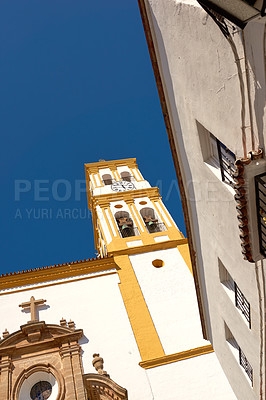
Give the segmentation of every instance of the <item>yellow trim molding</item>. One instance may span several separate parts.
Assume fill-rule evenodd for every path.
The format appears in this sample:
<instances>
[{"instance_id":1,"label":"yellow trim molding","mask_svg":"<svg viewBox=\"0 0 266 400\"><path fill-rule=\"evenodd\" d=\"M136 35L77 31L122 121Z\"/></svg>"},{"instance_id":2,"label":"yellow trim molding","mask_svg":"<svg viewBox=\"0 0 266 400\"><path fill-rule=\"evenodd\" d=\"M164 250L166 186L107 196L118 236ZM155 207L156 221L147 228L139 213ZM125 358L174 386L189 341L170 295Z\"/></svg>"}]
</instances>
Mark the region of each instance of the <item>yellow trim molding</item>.
<instances>
[{"instance_id":1,"label":"yellow trim molding","mask_svg":"<svg viewBox=\"0 0 266 400\"><path fill-rule=\"evenodd\" d=\"M133 200L133 201L137 198L144 197L155 198L157 202L159 198L160 199L159 189L156 187L153 187L149 188L126 191L124 192L115 192L106 194L98 195L93 196L91 200L92 200L92 204L95 208L96 205L100 205L112 202L113 201L120 201L124 200L125 202L128 200Z\"/></svg>"},{"instance_id":2,"label":"yellow trim molding","mask_svg":"<svg viewBox=\"0 0 266 400\"><path fill-rule=\"evenodd\" d=\"M155 327L146 303L132 266L128 256L126 255L121 255L113 258L118 266L118 272L120 280L119 286L123 300L128 316L142 360L158 358L165 356L163 348Z\"/></svg>"},{"instance_id":3,"label":"yellow trim molding","mask_svg":"<svg viewBox=\"0 0 266 400\"><path fill-rule=\"evenodd\" d=\"M178 245L187 243L187 239L172 240L168 240L163 242L151 243L153 244L144 243L144 238L147 237L143 235L135 236L128 238L121 239L121 238L114 239L113 241L106 246L108 251L108 255L112 256L137 254L166 249L177 247ZM128 242L136 240L142 240L143 245L139 245L134 247L126 247L123 240L129 239Z\"/></svg>"},{"instance_id":4,"label":"yellow trim molding","mask_svg":"<svg viewBox=\"0 0 266 400\"><path fill-rule=\"evenodd\" d=\"M117 268L113 258L111 256L110 258L98 259L75 263L74 264L70 263L65 265L60 265L41 268L22 273L18 273L6 276L0 277L0 290L8 289L22 286L51 281L68 278L91 273L105 271Z\"/></svg>"},{"instance_id":5,"label":"yellow trim molding","mask_svg":"<svg viewBox=\"0 0 266 400\"><path fill-rule=\"evenodd\" d=\"M189 248L188 243L184 243L186 244L180 244L177 248L179 251L186 264L190 271L193 276L193 271L191 261Z\"/></svg>"},{"instance_id":6,"label":"yellow trim molding","mask_svg":"<svg viewBox=\"0 0 266 400\"><path fill-rule=\"evenodd\" d=\"M212 345L205 345L207 346L202 346L197 348L186 350L182 352L172 354L157 358L151 359L145 361L141 361L139 364L142 368L147 369L171 363L180 361L191 358L210 353L214 351L212 347Z\"/></svg>"},{"instance_id":7,"label":"yellow trim molding","mask_svg":"<svg viewBox=\"0 0 266 400\"><path fill-rule=\"evenodd\" d=\"M42 288L53 286L57 286L58 285L71 283L79 281L97 278L105 276L116 275L117 275L117 271L112 272L112 271L109 272L96 274L92 276L85 276L74 279L68 280L67 281L63 280L59 282L53 282L41 285L39 285L35 287L29 287L21 289L13 290L9 292L4 291L3 293L0 293L0 296L3 296L16 293L23 292L31 290L36 290Z\"/></svg>"},{"instance_id":8,"label":"yellow trim molding","mask_svg":"<svg viewBox=\"0 0 266 400\"><path fill-rule=\"evenodd\" d=\"M85 164L85 168L89 171L95 171L95 169L98 171L100 169L108 168L113 169L119 166L126 166L134 168L138 168L136 161L136 158L130 158L128 159L124 159L108 161L104 161L93 163L87 163Z\"/></svg>"}]
</instances>

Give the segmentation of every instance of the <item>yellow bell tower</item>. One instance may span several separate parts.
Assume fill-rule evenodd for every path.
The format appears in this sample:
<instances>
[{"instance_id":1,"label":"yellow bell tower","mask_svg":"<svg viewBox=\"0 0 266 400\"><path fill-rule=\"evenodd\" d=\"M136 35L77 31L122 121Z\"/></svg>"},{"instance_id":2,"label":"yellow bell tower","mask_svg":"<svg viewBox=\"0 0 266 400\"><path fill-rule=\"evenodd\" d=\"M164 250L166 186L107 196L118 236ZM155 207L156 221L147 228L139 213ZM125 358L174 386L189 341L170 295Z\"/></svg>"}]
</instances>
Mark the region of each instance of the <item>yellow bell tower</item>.
<instances>
[{"instance_id":1,"label":"yellow bell tower","mask_svg":"<svg viewBox=\"0 0 266 400\"><path fill-rule=\"evenodd\" d=\"M188 346L190 352L193 340L187 345L187 330L196 330L194 325L183 323L181 328L176 311L182 301L182 307L179 311L181 318L187 318L190 312L194 315L197 311L196 303L192 305L189 290L194 291L187 240L177 227L162 201L157 187L153 187L144 179L137 166L136 159L128 159L109 161L100 161L96 163L85 164L87 186L88 202L92 215L96 248L101 257L112 256L117 266L120 281L119 286L123 300L140 353L142 360L140 364L143 368L147 368L175 361L175 357L180 357L180 352L173 354L173 350L178 350ZM184 287L184 292L174 292L181 280ZM199 355L213 350L208 346L202 346ZM199 319L196 314L197 327L201 336ZM166 308L167 312L160 312L161 306ZM180 346L176 345L179 339Z\"/></svg>"},{"instance_id":2,"label":"yellow bell tower","mask_svg":"<svg viewBox=\"0 0 266 400\"><path fill-rule=\"evenodd\" d=\"M124 159L126 160L102 161L95 163L85 164L88 193L88 204L92 214L96 248L101 256L125 254L133 254L176 246L187 242L183 235L178 229L163 203L159 194L158 188L152 186L144 179L139 170L135 159Z\"/></svg>"}]
</instances>

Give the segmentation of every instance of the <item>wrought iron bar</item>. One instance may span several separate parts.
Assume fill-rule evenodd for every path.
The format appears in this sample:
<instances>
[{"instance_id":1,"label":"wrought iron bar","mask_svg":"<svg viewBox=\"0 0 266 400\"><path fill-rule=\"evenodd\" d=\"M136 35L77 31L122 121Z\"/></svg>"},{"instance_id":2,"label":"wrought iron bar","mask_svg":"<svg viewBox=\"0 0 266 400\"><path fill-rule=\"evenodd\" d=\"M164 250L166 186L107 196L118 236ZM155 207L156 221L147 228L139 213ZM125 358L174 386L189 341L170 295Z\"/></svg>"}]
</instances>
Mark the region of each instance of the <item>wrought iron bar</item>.
<instances>
[{"instance_id":1,"label":"wrought iron bar","mask_svg":"<svg viewBox=\"0 0 266 400\"><path fill-rule=\"evenodd\" d=\"M234 164L236 159L235 154L228 149L224 144L217 139L217 148L219 157L219 161L221 173L222 181L226 182L232 185L234 184L233 173L234 173L236 169Z\"/></svg>"},{"instance_id":2,"label":"wrought iron bar","mask_svg":"<svg viewBox=\"0 0 266 400\"><path fill-rule=\"evenodd\" d=\"M255 177L256 200L257 208L257 215L258 227L259 239L260 251L263 256L266 257L266 173L265 173Z\"/></svg>"},{"instance_id":3,"label":"wrought iron bar","mask_svg":"<svg viewBox=\"0 0 266 400\"><path fill-rule=\"evenodd\" d=\"M250 380L251 380L251 384L253 385L253 370L244 353L240 347L239 348L239 362L240 364L243 368L247 374Z\"/></svg>"},{"instance_id":4,"label":"wrought iron bar","mask_svg":"<svg viewBox=\"0 0 266 400\"><path fill-rule=\"evenodd\" d=\"M251 327L251 323L250 304L236 283L235 281L234 283L235 299L235 303L236 307L240 310L248 322L249 324L250 329Z\"/></svg>"}]
</instances>

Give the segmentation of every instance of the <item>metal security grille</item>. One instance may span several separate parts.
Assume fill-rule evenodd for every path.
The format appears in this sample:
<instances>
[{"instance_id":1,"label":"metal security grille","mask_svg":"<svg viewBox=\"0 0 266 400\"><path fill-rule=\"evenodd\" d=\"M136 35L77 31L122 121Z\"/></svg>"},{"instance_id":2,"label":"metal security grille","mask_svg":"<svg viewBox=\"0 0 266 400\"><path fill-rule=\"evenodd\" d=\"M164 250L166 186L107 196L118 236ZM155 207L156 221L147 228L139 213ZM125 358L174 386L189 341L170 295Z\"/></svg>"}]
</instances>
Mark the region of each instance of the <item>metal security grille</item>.
<instances>
[{"instance_id":1,"label":"metal security grille","mask_svg":"<svg viewBox=\"0 0 266 400\"><path fill-rule=\"evenodd\" d=\"M257 207L257 211L258 227L259 237L260 251L263 256L266 257L266 173L265 173L255 177L256 199Z\"/></svg>"},{"instance_id":2,"label":"metal security grille","mask_svg":"<svg viewBox=\"0 0 266 400\"><path fill-rule=\"evenodd\" d=\"M222 179L225 182L233 186L234 184L233 174L236 170L236 168L234 164L236 159L235 154L228 149L224 144L217 139L216 138L219 158L219 161Z\"/></svg>"},{"instance_id":3,"label":"metal security grille","mask_svg":"<svg viewBox=\"0 0 266 400\"><path fill-rule=\"evenodd\" d=\"M247 320L249 324L250 329L251 327L250 308L250 304L249 303L242 292L239 288L235 281L234 283L235 299L235 303L236 307L240 310Z\"/></svg>"},{"instance_id":4,"label":"metal security grille","mask_svg":"<svg viewBox=\"0 0 266 400\"><path fill-rule=\"evenodd\" d=\"M244 369L248 376L250 380L252 385L253 385L253 370L245 355L239 346L239 362L240 364Z\"/></svg>"}]
</instances>

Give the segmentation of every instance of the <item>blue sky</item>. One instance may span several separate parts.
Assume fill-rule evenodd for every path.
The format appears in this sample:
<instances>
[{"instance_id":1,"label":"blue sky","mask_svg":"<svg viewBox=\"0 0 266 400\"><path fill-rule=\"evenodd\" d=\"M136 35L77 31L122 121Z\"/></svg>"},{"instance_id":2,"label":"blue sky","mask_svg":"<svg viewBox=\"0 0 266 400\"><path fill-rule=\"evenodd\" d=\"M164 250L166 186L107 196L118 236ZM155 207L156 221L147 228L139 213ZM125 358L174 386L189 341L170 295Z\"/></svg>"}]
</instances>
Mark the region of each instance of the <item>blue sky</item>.
<instances>
[{"instance_id":1,"label":"blue sky","mask_svg":"<svg viewBox=\"0 0 266 400\"><path fill-rule=\"evenodd\" d=\"M84 163L123 158L136 157L140 170L150 183L159 187L165 203L181 230L185 230L174 169L152 69L138 7L137 0L119 0L115 1L69 0L2 0L0 18L0 68L1 76L0 105L0 125L2 134L1 175L2 186L1 197L1 234L2 240L1 263L1 273L95 257L95 252L90 215L87 210L86 194L75 189L75 185L83 185L84 175Z\"/></svg>"}]
</instances>

